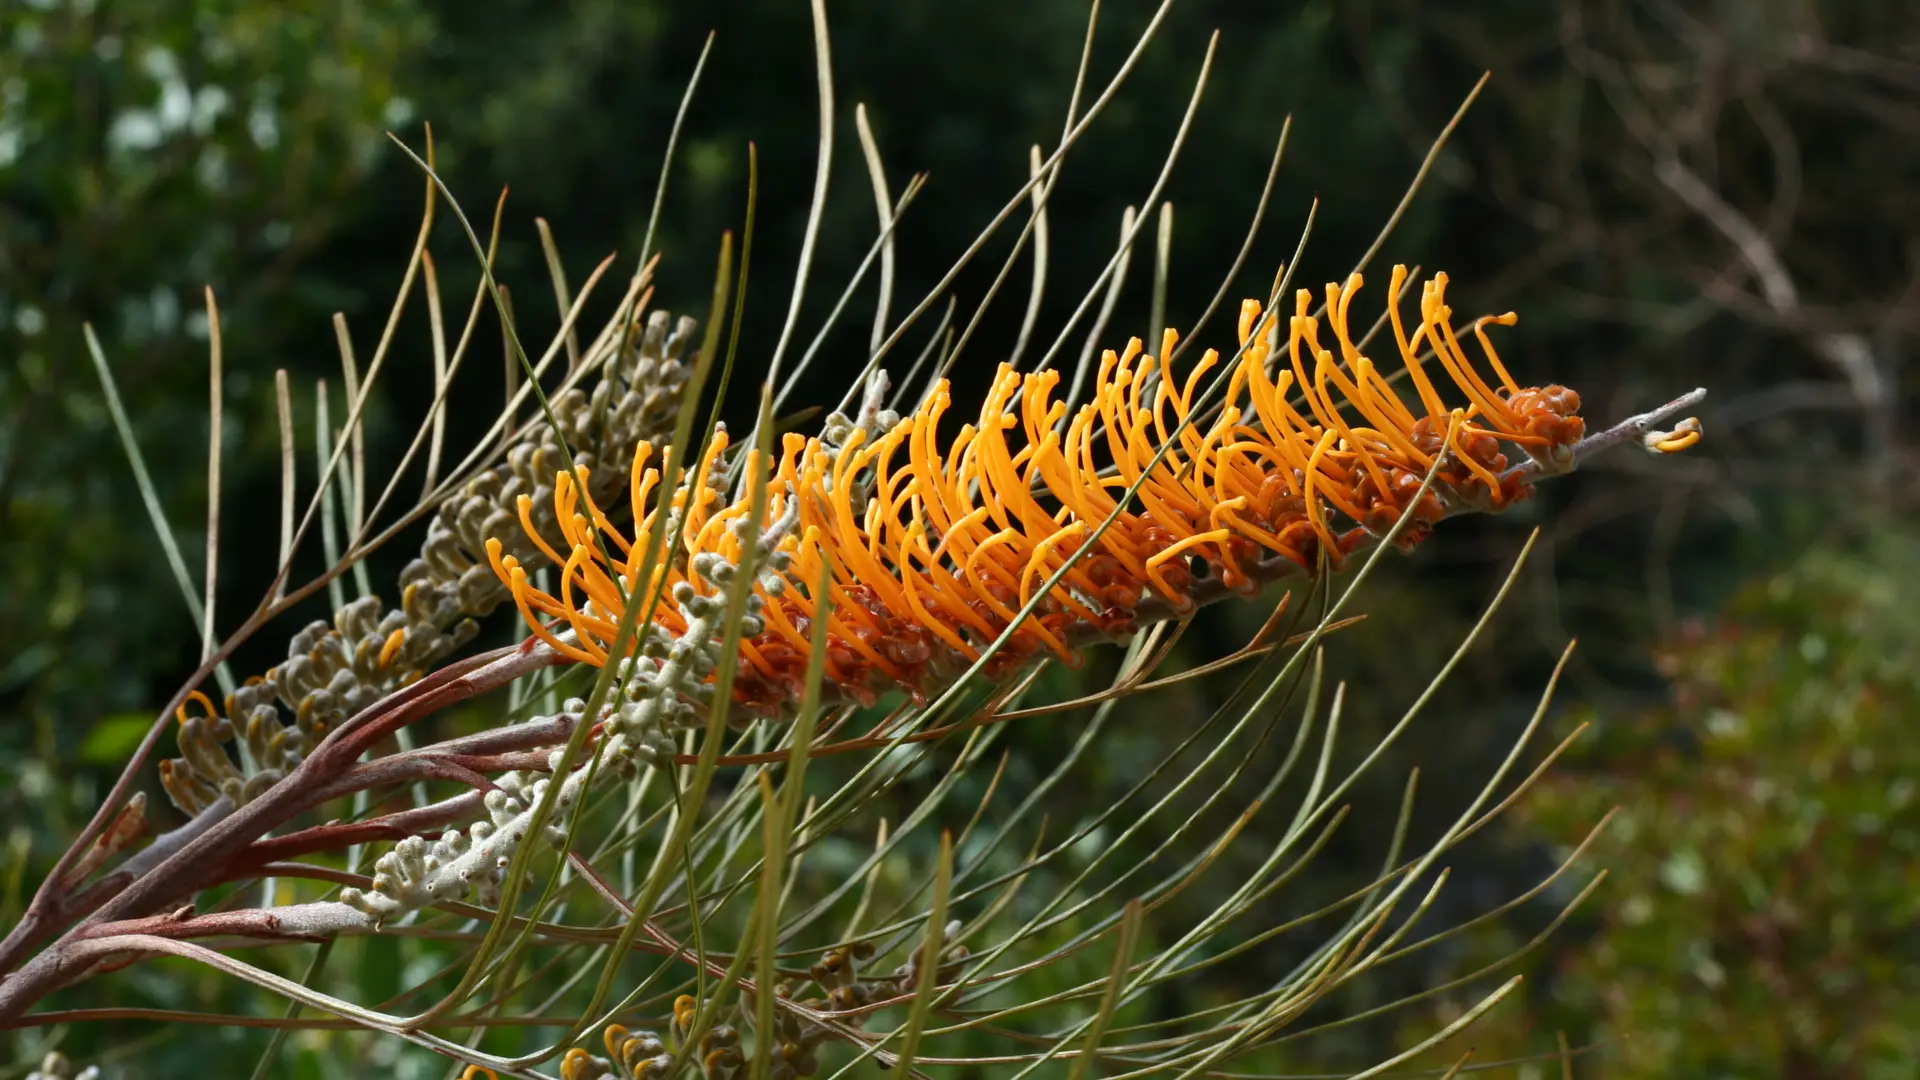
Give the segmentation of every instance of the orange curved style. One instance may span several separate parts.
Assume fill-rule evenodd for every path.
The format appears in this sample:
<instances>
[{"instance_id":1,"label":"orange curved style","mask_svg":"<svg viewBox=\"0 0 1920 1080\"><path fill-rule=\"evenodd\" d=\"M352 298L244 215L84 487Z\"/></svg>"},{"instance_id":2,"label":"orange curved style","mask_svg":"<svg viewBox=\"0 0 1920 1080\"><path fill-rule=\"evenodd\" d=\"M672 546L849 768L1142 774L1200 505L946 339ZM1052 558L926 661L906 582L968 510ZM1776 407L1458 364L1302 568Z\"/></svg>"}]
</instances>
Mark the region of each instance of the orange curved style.
<instances>
[{"instance_id":1,"label":"orange curved style","mask_svg":"<svg viewBox=\"0 0 1920 1080\"><path fill-rule=\"evenodd\" d=\"M951 402L943 379L913 412L871 437L857 428L842 447L789 433L765 483L763 526L797 511L797 523L776 546L790 559L774 596L761 585L763 629L744 641L733 696L749 715L777 715L801 695L823 560L830 573L826 679L858 701L896 687L918 697L980 656L1056 573L1066 570L989 661L989 674L1004 674L1044 651L1072 664L1085 627L1115 639L1133 632L1138 607L1153 598L1177 613L1190 609L1196 571L1235 591L1255 592L1280 559L1308 571L1339 562L1368 536L1383 536L1411 511L1398 543L1411 549L1453 508L1501 508L1531 494L1525 475L1508 472L1507 445L1544 458L1582 438L1578 394L1562 386L1524 387L1514 381L1487 338L1486 324L1513 325L1511 312L1467 324L1495 381L1489 383L1465 350L1445 302L1446 274L1425 282L1411 335L1395 302L1387 317L1411 393L1404 396L1357 346L1348 313L1362 277L1326 286L1324 319L1309 315L1314 295L1301 289L1282 337L1275 313L1244 300L1238 323L1239 351L1216 409L1199 392L1222 358L1210 349L1181 378L1169 362L1178 336L1169 330L1153 356L1137 340L1101 356L1090 400L1072 413L1055 397L1061 373L999 369L976 418L947 439L938 433ZM559 569L558 596L531 587L526 570L490 540L489 557L535 634L574 661L605 664L627 596L645 599L685 582L701 596L723 589L683 570L707 552L738 565L742 543L733 526L752 509L748 494L729 500L708 484L727 437L719 432L694 470L673 478L686 558L643 567L658 521L654 493L662 479L646 443L634 455L629 492L636 534L624 535L566 471L556 477L555 506L568 551L545 550ZM657 604L656 624L678 635L688 623L671 602ZM1401 295L1408 271L1394 267L1390 295ZM1435 383L1446 382L1465 402L1450 405ZM1445 380L1425 371L1420 357L1430 352ZM750 451L748 476L770 472ZM1415 499L1438 458L1434 486ZM526 496L520 514L532 533Z\"/></svg>"}]
</instances>

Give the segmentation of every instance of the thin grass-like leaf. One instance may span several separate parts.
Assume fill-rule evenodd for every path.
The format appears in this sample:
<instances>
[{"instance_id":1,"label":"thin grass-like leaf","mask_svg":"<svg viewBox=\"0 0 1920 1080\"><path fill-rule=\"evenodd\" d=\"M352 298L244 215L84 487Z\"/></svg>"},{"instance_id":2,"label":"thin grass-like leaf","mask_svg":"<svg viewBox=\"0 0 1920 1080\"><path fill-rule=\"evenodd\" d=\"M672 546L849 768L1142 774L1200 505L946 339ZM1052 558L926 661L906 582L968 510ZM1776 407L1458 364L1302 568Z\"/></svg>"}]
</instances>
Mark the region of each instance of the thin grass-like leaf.
<instances>
[{"instance_id":1,"label":"thin grass-like leaf","mask_svg":"<svg viewBox=\"0 0 1920 1080\"><path fill-rule=\"evenodd\" d=\"M945 933L949 889L952 871L952 839L943 831L932 887L932 896L927 916L926 931L920 948L918 974L914 995L905 1024L899 1032L901 1047L893 1067L903 1073L910 1069L916 1057L939 987L940 959L946 944Z\"/></svg>"},{"instance_id":2,"label":"thin grass-like leaf","mask_svg":"<svg viewBox=\"0 0 1920 1080\"><path fill-rule=\"evenodd\" d=\"M1050 233L1046 210L1050 185L1035 183L1031 186L1032 210L1029 229L1032 238L1033 266L1028 301L1014 346L1009 352L1007 362L1017 368L1031 339L1044 299L1050 249ZM1036 144L1030 147L1029 171L1031 180L1040 181L1042 168L1041 147Z\"/></svg>"},{"instance_id":3,"label":"thin grass-like leaf","mask_svg":"<svg viewBox=\"0 0 1920 1080\"><path fill-rule=\"evenodd\" d=\"M1193 343L1201 340L1214 315L1232 292L1262 226L1280 165L1284 158L1291 127L1290 113L1283 120L1272 157L1242 243L1215 293L1200 315L1186 331L1186 335L1176 348L1170 360L1178 360ZM1302 248L1311 229L1311 210L1308 223L1299 241ZM1290 266L1298 264L1300 253L1297 249ZM1275 295L1284 295L1284 286L1276 290Z\"/></svg>"},{"instance_id":4,"label":"thin grass-like leaf","mask_svg":"<svg viewBox=\"0 0 1920 1080\"><path fill-rule=\"evenodd\" d=\"M330 570L337 570L342 562L339 528L335 509L341 486L331 482L335 477L328 389L325 379L317 379L315 386L315 432L316 460L320 481L315 497L319 504L323 554ZM337 572L328 577L326 586L332 610L339 610L346 604L344 586Z\"/></svg>"},{"instance_id":5,"label":"thin grass-like leaf","mask_svg":"<svg viewBox=\"0 0 1920 1080\"><path fill-rule=\"evenodd\" d=\"M1104 343L1107 326L1117 305L1132 260L1132 244L1137 231L1136 222L1138 215L1134 206L1124 208L1121 220L1119 246L1110 265L1111 272L1103 300L1074 369L1066 402L1066 415L1071 416L1076 410L1099 347ZM1041 362L1043 367L1052 356L1051 352Z\"/></svg>"},{"instance_id":6,"label":"thin grass-like leaf","mask_svg":"<svg viewBox=\"0 0 1920 1080\"><path fill-rule=\"evenodd\" d=\"M763 857L759 898L753 935L759 949L755 990L755 1043L751 1074L754 1080L767 1080L774 1043L775 984L778 978L775 956L782 874L786 843L791 834L782 830L781 812L770 775L762 771L758 777L763 819Z\"/></svg>"},{"instance_id":7,"label":"thin grass-like leaf","mask_svg":"<svg viewBox=\"0 0 1920 1080\"><path fill-rule=\"evenodd\" d=\"M1182 151L1207 85L1219 39L1217 30L1210 38L1187 105L1159 173L1133 220L1128 223L1120 247L1109 260L1074 310L1066 319L1051 345L1036 366L1039 370L1049 367L1070 335L1099 295L1103 284L1120 272L1120 265L1129 257L1137 235L1155 211Z\"/></svg>"},{"instance_id":8,"label":"thin grass-like leaf","mask_svg":"<svg viewBox=\"0 0 1920 1080\"><path fill-rule=\"evenodd\" d=\"M1371 244L1355 263L1352 273L1360 273L1366 268L1397 227L1413 200L1424 185L1424 181L1449 139L1491 78L1491 71L1482 74L1431 144L1406 191Z\"/></svg>"},{"instance_id":9,"label":"thin grass-like leaf","mask_svg":"<svg viewBox=\"0 0 1920 1080\"><path fill-rule=\"evenodd\" d=\"M1041 181L1037 175L1021 187L989 222L926 295L892 331L872 359L875 364L894 348L910 327L942 297L987 241L1023 202L1028 200L1032 191ZM1172 6L1172 0L1162 0L1114 75L1077 123L1072 123L1058 148L1043 163L1041 174L1045 175L1060 162L1110 102L1136 66Z\"/></svg>"},{"instance_id":10,"label":"thin grass-like leaf","mask_svg":"<svg viewBox=\"0 0 1920 1080\"><path fill-rule=\"evenodd\" d=\"M207 483L204 590L201 626L201 663L206 662L214 653L217 586L219 578L219 557L221 466L223 456L224 408L222 338L218 307L211 286L204 289L209 340L209 438L206 469Z\"/></svg>"},{"instance_id":11,"label":"thin grass-like leaf","mask_svg":"<svg viewBox=\"0 0 1920 1080\"><path fill-rule=\"evenodd\" d=\"M422 500L432 491L438 478L444 441L446 412L443 402L451 377L439 285L434 262L429 254L423 253L422 266L429 315L434 371L434 402L429 408L429 421L431 428L428 456L422 487Z\"/></svg>"},{"instance_id":12,"label":"thin grass-like leaf","mask_svg":"<svg viewBox=\"0 0 1920 1080\"><path fill-rule=\"evenodd\" d=\"M549 225L545 218L539 217L535 222L560 317L565 318L572 302L563 264ZM576 331L570 326L564 334L569 373L576 371L581 365L581 354Z\"/></svg>"},{"instance_id":13,"label":"thin grass-like leaf","mask_svg":"<svg viewBox=\"0 0 1920 1080\"><path fill-rule=\"evenodd\" d=\"M1140 932L1143 908L1138 900L1128 902L1124 910L1115 943L1115 954L1110 974L1095 1013L1088 1024L1081 1051L1072 1062L1067 1080L1080 1080L1088 1074L1119 1004L1120 994Z\"/></svg>"},{"instance_id":14,"label":"thin grass-like leaf","mask_svg":"<svg viewBox=\"0 0 1920 1080\"><path fill-rule=\"evenodd\" d=\"M1049 162L1043 164L1039 145L1030 147L1030 189L1033 206L1027 229L1022 233L1022 242L1030 232L1034 246L1033 274L1028 303L1015 344L1006 362L1018 370L1037 323L1047 280L1049 236L1046 208L1052 188L1058 181L1063 162L1059 153ZM1099 19L1100 0L1092 0L1080 55L1065 117L1060 150L1064 151L1072 140ZM1020 254L1018 242L1008 261L1016 260Z\"/></svg>"},{"instance_id":15,"label":"thin grass-like leaf","mask_svg":"<svg viewBox=\"0 0 1920 1080\"><path fill-rule=\"evenodd\" d=\"M277 569L272 598L277 599L284 595L285 581L290 570L294 541L294 522L296 495L295 437L288 372L284 367L275 371L275 397L280 445L280 519Z\"/></svg>"},{"instance_id":16,"label":"thin grass-like leaf","mask_svg":"<svg viewBox=\"0 0 1920 1080\"><path fill-rule=\"evenodd\" d=\"M883 240L874 323L868 351L876 353L885 335L894 281L895 243L892 233L893 211L885 172L876 141L868 121L865 103L855 106L856 128L874 192L876 211Z\"/></svg>"},{"instance_id":17,"label":"thin grass-like leaf","mask_svg":"<svg viewBox=\"0 0 1920 1080\"><path fill-rule=\"evenodd\" d=\"M831 56L824 0L810 0L819 111L819 135L813 191L805 224L788 311L778 339L769 357L766 380L778 386L782 359L796 330L824 213L831 171L834 142L835 112Z\"/></svg>"},{"instance_id":18,"label":"thin grass-like leaf","mask_svg":"<svg viewBox=\"0 0 1920 1080\"><path fill-rule=\"evenodd\" d=\"M364 422L358 405L364 398L350 331L343 313L336 313L333 320L346 397L349 406L348 417L339 436L342 445L351 449L338 471L338 489L345 515L344 528L348 549L355 545L365 526L365 502L364 491L366 458ZM358 596L364 597L372 595L371 581L363 560L354 560L351 567ZM340 457L337 448L333 457Z\"/></svg>"},{"instance_id":19,"label":"thin grass-like leaf","mask_svg":"<svg viewBox=\"0 0 1920 1080\"><path fill-rule=\"evenodd\" d=\"M1470 1026L1518 987L1524 979L1520 976L1515 976L1432 1036L1364 1071L1354 1074L1351 1080L1365 1080L1384 1075L1397 1066L1416 1057Z\"/></svg>"},{"instance_id":20,"label":"thin grass-like leaf","mask_svg":"<svg viewBox=\"0 0 1920 1080\"><path fill-rule=\"evenodd\" d=\"M282 1025L275 1028L252 1073L252 1080L266 1080L270 1076L287 1037L294 1028ZM310 960L301 980L302 985L311 987L323 972L335 944L333 939L321 943ZM298 1002L290 1002L284 1014L284 1019L290 1021L298 1017L304 1007Z\"/></svg>"},{"instance_id":21,"label":"thin grass-like leaf","mask_svg":"<svg viewBox=\"0 0 1920 1080\"><path fill-rule=\"evenodd\" d=\"M1161 203L1155 237L1152 286L1147 332L1143 340L1157 343L1167 329L1166 298L1174 225L1174 206L1170 201Z\"/></svg>"},{"instance_id":22,"label":"thin grass-like leaf","mask_svg":"<svg viewBox=\"0 0 1920 1080\"><path fill-rule=\"evenodd\" d=\"M176 537L167 521L145 460L122 402L117 385L98 339L90 324L84 324L83 334L113 422L153 529L194 625L198 627L204 623L205 615L201 598L194 588ZM218 669L222 687L229 692L233 683L231 673L223 663Z\"/></svg>"}]
</instances>

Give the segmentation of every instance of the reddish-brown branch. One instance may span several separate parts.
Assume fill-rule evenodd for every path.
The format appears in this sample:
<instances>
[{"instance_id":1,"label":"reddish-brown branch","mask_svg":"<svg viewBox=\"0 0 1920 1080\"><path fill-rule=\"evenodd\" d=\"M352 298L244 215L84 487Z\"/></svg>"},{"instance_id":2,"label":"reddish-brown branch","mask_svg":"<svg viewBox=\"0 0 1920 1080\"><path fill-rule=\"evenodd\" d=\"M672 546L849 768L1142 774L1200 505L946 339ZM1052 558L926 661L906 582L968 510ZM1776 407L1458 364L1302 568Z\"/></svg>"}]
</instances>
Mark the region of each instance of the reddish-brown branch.
<instances>
[{"instance_id":1,"label":"reddish-brown branch","mask_svg":"<svg viewBox=\"0 0 1920 1080\"><path fill-rule=\"evenodd\" d=\"M561 715L537 718L524 722L443 741L430 746L391 755L388 760L402 760L415 755L430 755L448 756L492 754L554 746L566 742L572 731L574 722L571 716Z\"/></svg>"},{"instance_id":2,"label":"reddish-brown branch","mask_svg":"<svg viewBox=\"0 0 1920 1080\"><path fill-rule=\"evenodd\" d=\"M494 789L494 782L485 774L509 771L547 771L549 754L543 749L565 742L574 728L571 716L559 715L456 739L355 765L349 772L318 789L311 797L307 810L355 792L420 780L436 779L457 781L482 793ZM415 826L406 835L446 823L434 805L378 819L383 826ZM425 812L426 816L417 821L407 815ZM361 840L345 840L335 846L343 847ZM303 850L299 854L328 849L323 847ZM331 823L321 829L337 829L341 826Z\"/></svg>"},{"instance_id":3,"label":"reddish-brown branch","mask_svg":"<svg viewBox=\"0 0 1920 1080\"><path fill-rule=\"evenodd\" d=\"M264 839L251 844L242 858L235 860L230 872L238 872L240 876L253 876L249 871L264 863L291 859L320 852L335 851L357 844L390 840L395 841L455 823L478 814L482 807L482 791L473 791L422 807L361 822L331 822L282 836Z\"/></svg>"},{"instance_id":4,"label":"reddish-brown branch","mask_svg":"<svg viewBox=\"0 0 1920 1080\"><path fill-rule=\"evenodd\" d=\"M222 883L245 880L256 880L263 877L294 878L327 882L333 884L364 889L371 887L371 878L366 875L338 869L306 863L286 861L265 862L245 873L237 873L228 877Z\"/></svg>"},{"instance_id":5,"label":"reddish-brown branch","mask_svg":"<svg viewBox=\"0 0 1920 1080\"><path fill-rule=\"evenodd\" d=\"M535 751L520 751L498 754L447 755L436 754L433 760L480 774L515 771L522 772L549 772L553 750L543 749ZM489 789L493 786L488 780Z\"/></svg>"},{"instance_id":6,"label":"reddish-brown branch","mask_svg":"<svg viewBox=\"0 0 1920 1080\"><path fill-rule=\"evenodd\" d=\"M451 663L368 707L329 732L302 767L317 759L345 758L350 763L392 734L423 717L474 695L473 677L503 664L516 670L508 680L558 662L562 659L530 641L517 646L508 646ZM504 683L484 678L488 690ZM522 666L527 659L535 662Z\"/></svg>"},{"instance_id":7,"label":"reddish-brown branch","mask_svg":"<svg viewBox=\"0 0 1920 1080\"><path fill-rule=\"evenodd\" d=\"M80 928L73 936L81 941L127 934L144 934L177 939L216 936L230 936L317 941L315 936L284 931L277 915L270 909L250 909L193 915L190 908L173 913Z\"/></svg>"},{"instance_id":8,"label":"reddish-brown branch","mask_svg":"<svg viewBox=\"0 0 1920 1080\"><path fill-rule=\"evenodd\" d=\"M459 760L449 760L436 755L410 757L406 759L382 758L356 766L346 773L312 790L301 810L311 809L357 792L427 780L451 781L482 792L493 790L495 785L491 779Z\"/></svg>"},{"instance_id":9,"label":"reddish-brown branch","mask_svg":"<svg viewBox=\"0 0 1920 1080\"><path fill-rule=\"evenodd\" d=\"M315 792L353 768L360 755L384 737L428 715L497 688L560 660L556 653L536 644L528 643L457 662L400 691L339 726L283 781L201 834L114 896L87 920L93 924L142 918L225 877L256 839L280 827L307 807ZM0 1021L20 1015L34 1003L91 965L94 948L75 950L72 932L0 983ZM44 936L56 922L44 921L28 933Z\"/></svg>"},{"instance_id":10,"label":"reddish-brown branch","mask_svg":"<svg viewBox=\"0 0 1920 1080\"><path fill-rule=\"evenodd\" d=\"M233 804L223 797L184 824L157 837L146 847L134 853L104 877L75 894L65 888L58 890L40 889L24 918L9 934L4 945L0 947L0 956L11 957L23 955L77 920L90 915L125 888L231 813ZM11 959L0 960L0 979L11 963Z\"/></svg>"}]
</instances>

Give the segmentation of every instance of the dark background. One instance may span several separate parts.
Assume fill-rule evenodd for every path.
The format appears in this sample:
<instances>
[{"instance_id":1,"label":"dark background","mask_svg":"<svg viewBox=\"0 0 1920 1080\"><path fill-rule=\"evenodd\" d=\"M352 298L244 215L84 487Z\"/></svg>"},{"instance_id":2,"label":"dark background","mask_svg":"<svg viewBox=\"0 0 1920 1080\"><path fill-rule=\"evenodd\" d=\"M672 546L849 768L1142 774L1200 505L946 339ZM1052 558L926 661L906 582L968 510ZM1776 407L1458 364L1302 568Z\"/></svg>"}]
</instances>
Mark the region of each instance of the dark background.
<instances>
[{"instance_id":1,"label":"dark background","mask_svg":"<svg viewBox=\"0 0 1920 1080\"><path fill-rule=\"evenodd\" d=\"M1335 651L1359 731L1376 731L1420 688L1500 579L1532 526L1545 530L1512 604L1372 790L1327 860L1353 874L1375 861L1406 769L1481 777L1531 710L1544 674L1570 636L1581 640L1561 700L1599 725L1588 756L1543 796L1547 809L1476 843L1435 918L1458 920L1531 885L1567 838L1559 810L1617 805L1632 814L1690 790L1706 707L1681 695L1702 649L1740 622L1796 648L1837 624L1864 654L1900 656L1914 638L1861 625L1910 608L1913 464L1903 424L1914 400L1908 359L1920 322L1920 6L1891 0L1176 4L1135 72L1069 159L1051 212L1053 275L1041 321L1042 344L1112 254L1122 210L1151 188L1216 29L1219 43L1205 93L1167 193L1176 208L1168 321L1190 327L1240 247L1283 119L1293 117L1285 156L1263 226L1230 299L1263 293L1320 200L1296 284L1344 276L1398 203L1428 147L1485 70L1492 77L1370 269L1364 307L1396 261L1451 273L1459 312L1519 310L1523 321L1499 340L1521 381L1573 385L1601 425L1703 384L1708 442L1656 462L1629 449L1500 518L1456 522L1414 558L1399 561L1364 596L1370 620ZM744 220L748 145L758 148L757 228L740 356L748 373L766 363L785 314L813 180L818 129L809 11L798 1L47 2L0 12L0 793L9 920L199 649L100 398L79 326L99 331L183 550L197 576L205 500L205 321L201 287L219 297L227 362L221 611L244 612L259 598L275 558L278 489L272 372L291 373L303 439L310 437L315 379L326 378L343 415L330 317L345 312L360 356L369 356L417 228L422 179L380 132L422 148L432 121L440 171L483 231L500 188L510 186L499 271L530 341L546 341L556 321L534 219L549 223L575 286L616 250L608 281L583 327L605 312L640 250L669 126L709 31L717 33L688 116L655 248L662 254L656 305L699 313L706 305L720 233ZM1770 879L1758 848L1804 855L1820 847L1761 802L1724 810L1752 825L1752 851L1721 836L1685 850L1673 824L1616 837L1616 881L1534 962L1543 977L1495 1025L1516 1055L1554 1045L1549 1031L1592 1045L1600 1074L1898 1075L1871 1071L1912 1044L1843 1036L1864 1022L1845 1005L1872 994L1826 970L1867 970L1824 952L1782 962L1784 990L1735 1003L1699 956L1747 955L1724 928L1774 909L1687 890L1660 876L1690 850L1714 881ZM792 364L865 254L876 227L853 119L864 102L896 197L913 172L930 175L900 226L896 320L937 280L1026 177L1026 147L1057 144L1087 12L1068 0L829 5L837 105L834 175ZM1766 726L1773 733L1731 767L1822 806L1856 790L1893 790L1900 724ZM403 323L386 394L370 416L369 455L394 459L433 390L423 320ZM1849 716L1863 682L1884 703L1915 700L1912 672L1900 662L1849 675L1817 663L1734 711L1757 718L1812 697ZM1793 932L1833 943L1863 922L1908 943L1915 908L1871 889L1839 887L1789 920ZM1022 262L956 367L958 402L1011 346L1027 287ZM794 400L831 404L865 353L871 284ZM498 330L483 318L452 444L469 439L498 396ZM1105 4L1089 71L1090 92L1104 84L1152 13L1138 0ZM432 247L457 321L474 282L473 261L453 220L438 223ZM1125 784L1130 755L1151 755L1182 707L1148 708L1092 787ZM1596 942L1645 939L1629 968L1671 967L1649 987L1697 987L1646 1007ZM1138 253L1108 337L1147 333L1150 253ZM1904 871L1914 860L1915 809L1898 798L1882 807L1891 839L1870 865ZM1409 987L1543 923L1527 913L1410 973ZM991 240L957 281L961 319L986 291L1015 230ZM1225 651L1252 615L1201 620L1195 653ZM1072 731L1024 730L1010 738L1037 771ZM1802 766L1840 739L1858 771L1810 775ZM279 659L282 637L266 633L237 656L242 673ZM1649 893L1678 904L1652 920L1613 914ZM1708 1016L1788 1033L1772 1051ZM900 371L931 333L936 312L907 336L892 365ZM1662 788L1648 754L1678 755L1680 780ZM1896 1000L1913 968L1863 977ZM373 580L387 582L408 543L375 557ZM1232 308L1201 333L1224 344Z\"/></svg>"}]
</instances>

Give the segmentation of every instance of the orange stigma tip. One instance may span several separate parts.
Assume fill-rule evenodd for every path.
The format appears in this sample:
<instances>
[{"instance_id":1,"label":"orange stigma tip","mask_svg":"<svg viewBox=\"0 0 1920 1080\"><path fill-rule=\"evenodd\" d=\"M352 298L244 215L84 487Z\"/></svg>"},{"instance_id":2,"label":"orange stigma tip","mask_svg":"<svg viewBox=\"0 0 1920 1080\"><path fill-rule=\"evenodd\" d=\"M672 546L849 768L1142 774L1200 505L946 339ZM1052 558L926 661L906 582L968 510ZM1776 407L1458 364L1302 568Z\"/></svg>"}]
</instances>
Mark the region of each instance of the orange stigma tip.
<instances>
[{"instance_id":1,"label":"orange stigma tip","mask_svg":"<svg viewBox=\"0 0 1920 1080\"><path fill-rule=\"evenodd\" d=\"M593 1058L587 1051L579 1047L573 1047L564 1056L560 1065L561 1080L586 1080L592 1073Z\"/></svg>"},{"instance_id":2,"label":"orange stigma tip","mask_svg":"<svg viewBox=\"0 0 1920 1080\"><path fill-rule=\"evenodd\" d=\"M1699 443L1704 435L1700 421L1694 417L1689 417L1682 421L1671 432L1651 431L1643 438L1643 445L1651 452L1658 454L1671 454L1686 450Z\"/></svg>"},{"instance_id":3,"label":"orange stigma tip","mask_svg":"<svg viewBox=\"0 0 1920 1080\"><path fill-rule=\"evenodd\" d=\"M381 650L378 660L378 666L383 669L389 666L400 651L406 639L407 634L405 628L396 628L387 638Z\"/></svg>"},{"instance_id":4,"label":"orange stigma tip","mask_svg":"<svg viewBox=\"0 0 1920 1080\"><path fill-rule=\"evenodd\" d=\"M186 701L176 708L176 718L179 723L184 724L191 720L186 707L188 703L197 703L204 709L206 718L211 719L217 719L219 715L212 702L206 694L196 689L188 693Z\"/></svg>"}]
</instances>

